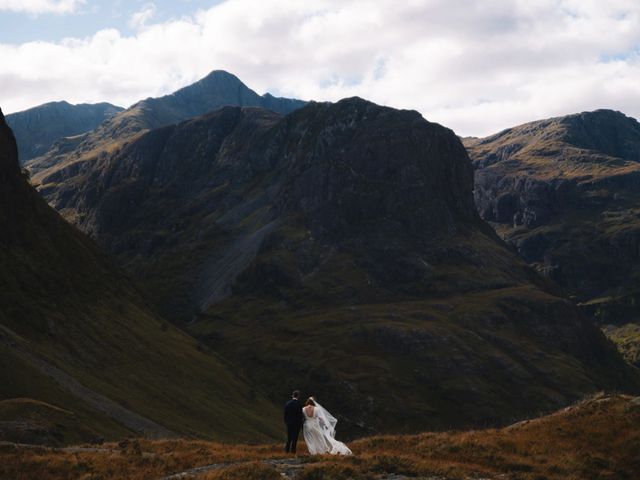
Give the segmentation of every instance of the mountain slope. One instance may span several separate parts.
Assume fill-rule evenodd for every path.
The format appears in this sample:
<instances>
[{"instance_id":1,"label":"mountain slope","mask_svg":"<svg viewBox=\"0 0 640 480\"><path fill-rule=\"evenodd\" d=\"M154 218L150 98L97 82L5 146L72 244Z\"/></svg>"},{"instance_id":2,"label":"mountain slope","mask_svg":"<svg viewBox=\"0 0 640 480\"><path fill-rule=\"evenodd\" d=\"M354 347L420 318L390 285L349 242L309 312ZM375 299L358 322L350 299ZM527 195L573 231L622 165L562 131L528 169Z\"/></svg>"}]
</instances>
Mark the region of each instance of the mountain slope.
<instances>
[{"instance_id":1,"label":"mountain slope","mask_svg":"<svg viewBox=\"0 0 640 480\"><path fill-rule=\"evenodd\" d=\"M49 183L57 182L60 177L72 176L77 169L86 168L82 163L94 161L101 155L115 151L124 144L146 131L182 121L228 105L261 107L280 113L287 113L303 106L305 102L298 100L274 97L268 93L260 96L241 82L237 77L224 71L216 70L197 82L168 95L157 98L148 98L139 102L109 119L87 135L61 142L45 155L33 161L30 166L35 184L46 190Z\"/></svg>"},{"instance_id":2,"label":"mountain slope","mask_svg":"<svg viewBox=\"0 0 640 480\"><path fill-rule=\"evenodd\" d=\"M6 116L6 121L13 131L16 138L21 162L25 163L31 159L45 154L57 140L82 134L94 129L104 121L125 109L106 103L72 105L65 101L48 103Z\"/></svg>"},{"instance_id":3,"label":"mountain slope","mask_svg":"<svg viewBox=\"0 0 640 480\"><path fill-rule=\"evenodd\" d=\"M640 290L640 197L637 186L640 179L640 123L618 112L599 110L525 124L484 139L467 139L466 144L476 169L476 202L483 218L493 222L504 239L515 246L527 261L585 303L585 310L602 323L624 323L640 319L640 314L634 306Z\"/></svg>"},{"instance_id":4,"label":"mountain slope","mask_svg":"<svg viewBox=\"0 0 640 480\"><path fill-rule=\"evenodd\" d=\"M598 387L638 388L637 372L627 367L603 335L502 244L490 227L478 217L473 200L473 171L463 146L450 130L424 120L417 112L393 110L354 97L336 103L312 103L283 117L261 109L227 107L187 122L153 130L75 174L74 180L49 192L60 209L113 254L146 288L167 316L216 349L278 401L296 386L333 404L349 434L503 422L531 411L554 408Z\"/></svg>"},{"instance_id":5,"label":"mountain slope","mask_svg":"<svg viewBox=\"0 0 640 480\"><path fill-rule=\"evenodd\" d=\"M0 400L32 398L37 406L43 402L72 413L78 423L95 437L117 438L129 433L157 436L185 435L238 440L273 438L277 431L277 412L217 357L184 333L169 325L156 315L126 277L119 273L82 233L69 225L42 200L20 173L15 138L0 114L0 310ZM65 442L78 437L72 432L58 440Z\"/></svg>"}]
</instances>

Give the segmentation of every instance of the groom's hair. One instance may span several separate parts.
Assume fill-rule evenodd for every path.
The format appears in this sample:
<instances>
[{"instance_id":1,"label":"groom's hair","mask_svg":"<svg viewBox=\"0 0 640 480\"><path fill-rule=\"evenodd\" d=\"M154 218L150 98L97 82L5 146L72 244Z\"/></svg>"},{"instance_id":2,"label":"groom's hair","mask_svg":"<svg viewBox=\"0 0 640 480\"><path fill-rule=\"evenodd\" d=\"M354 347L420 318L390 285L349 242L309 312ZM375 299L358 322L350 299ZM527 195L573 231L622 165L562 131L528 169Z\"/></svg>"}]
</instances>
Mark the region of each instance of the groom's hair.
<instances>
[{"instance_id":1,"label":"groom's hair","mask_svg":"<svg viewBox=\"0 0 640 480\"><path fill-rule=\"evenodd\" d=\"M300 395L300 392L298 390L294 390L292 394L292 398L298 399Z\"/></svg>"}]
</instances>

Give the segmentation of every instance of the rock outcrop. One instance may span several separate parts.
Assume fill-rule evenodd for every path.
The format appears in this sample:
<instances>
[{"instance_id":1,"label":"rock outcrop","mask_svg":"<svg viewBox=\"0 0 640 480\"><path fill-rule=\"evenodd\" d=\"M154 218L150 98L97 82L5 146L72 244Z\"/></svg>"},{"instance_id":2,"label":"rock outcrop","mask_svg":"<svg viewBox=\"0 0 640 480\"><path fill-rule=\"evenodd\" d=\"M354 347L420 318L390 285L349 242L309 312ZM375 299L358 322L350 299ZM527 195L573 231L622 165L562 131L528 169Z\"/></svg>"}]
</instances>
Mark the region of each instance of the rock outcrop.
<instances>
[{"instance_id":1,"label":"rock outcrop","mask_svg":"<svg viewBox=\"0 0 640 480\"><path fill-rule=\"evenodd\" d=\"M6 123L2 110L0 108L0 179L4 182L8 182L16 178L20 172L20 168L17 159L17 144L14 136L11 130Z\"/></svg>"}]
</instances>

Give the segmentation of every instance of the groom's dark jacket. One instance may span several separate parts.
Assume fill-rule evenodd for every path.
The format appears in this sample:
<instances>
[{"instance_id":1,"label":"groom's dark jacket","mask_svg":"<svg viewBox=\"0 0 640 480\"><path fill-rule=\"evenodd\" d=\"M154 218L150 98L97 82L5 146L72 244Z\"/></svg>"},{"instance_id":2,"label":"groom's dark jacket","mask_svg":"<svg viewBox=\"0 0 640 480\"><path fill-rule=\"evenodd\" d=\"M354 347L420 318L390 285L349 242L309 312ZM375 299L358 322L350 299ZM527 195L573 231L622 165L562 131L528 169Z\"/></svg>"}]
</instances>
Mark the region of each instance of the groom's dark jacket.
<instances>
[{"instance_id":1,"label":"groom's dark jacket","mask_svg":"<svg viewBox=\"0 0 640 480\"><path fill-rule=\"evenodd\" d=\"M288 425L303 425L304 419L302 409L303 408L302 404L299 400L295 399L291 399L285 404L284 411L284 422Z\"/></svg>"}]
</instances>

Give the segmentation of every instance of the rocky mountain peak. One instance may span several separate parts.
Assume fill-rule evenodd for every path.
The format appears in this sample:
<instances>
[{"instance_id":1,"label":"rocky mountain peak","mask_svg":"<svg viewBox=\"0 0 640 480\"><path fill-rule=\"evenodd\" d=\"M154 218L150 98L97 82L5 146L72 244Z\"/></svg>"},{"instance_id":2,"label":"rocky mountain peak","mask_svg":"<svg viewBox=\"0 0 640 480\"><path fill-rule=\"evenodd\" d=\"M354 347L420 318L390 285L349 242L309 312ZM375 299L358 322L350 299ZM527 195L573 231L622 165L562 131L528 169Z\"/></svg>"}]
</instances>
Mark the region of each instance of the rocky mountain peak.
<instances>
[{"instance_id":1,"label":"rocky mountain peak","mask_svg":"<svg viewBox=\"0 0 640 480\"><path fill-rule=\"evenodd\" d=\"M640 162L640 124L636 119L629 117L618 111L603 109L566 116L560 119L561 124L567 128L564 137L565 141L579 148L595 151L610 156L632 161Z\"/></svg>"},{"instance_id":2,"label":"rocky mountain peak","mask_svg":"<svg viewBox=\"0 0 640 480\"><path fill-rule=\"evenodd\" d=\"M212 70L210 73L192 85L203 84L211 85L220 84L226 84L231 85L244 86L244 83L235 75L224 70Z\"/></svg>"},{"instance_id":3,"label":"rocky mountain peak","mask_svg":"<svg viewBox=\"0 0 640 480\"><path fill-rule=\"evenodd\" d=\"M382 107L354 96L335 103L314 103L292 114L285 124L290 125L295 121L295 128L289 130L288 144L299 146L288 154L288 180L278 201L281 207L304 212L314 226L330 230L352 230L358 226L380 227L380 222L396 227L401 225L415 232L453 229L457 220L472 221L477 217L473 202L473 175L471 166L463 146L451 130L427 121L418 112Z\"/></svg>"},{"instance_id":4,"label":"rocky mountain peak","mask_svg":"<svg viewBox=\"0 0 640 480\"><path fill-rule=\"evenodd\" d=\"M157 98L149 98L138 103L131 108L139 108L152 111L153 115L162 121L151 123L150 127L157 127L163 124L173 123L204 114L209 111L226 106L250 106L266 108L281 113L287 113L303 106L306 102L292 99L275 97L271 95L259 95L244 84L238 77L222 70L214 70L204 78L173 93Z\"/></svg>"}]
</instances>

